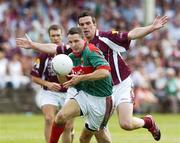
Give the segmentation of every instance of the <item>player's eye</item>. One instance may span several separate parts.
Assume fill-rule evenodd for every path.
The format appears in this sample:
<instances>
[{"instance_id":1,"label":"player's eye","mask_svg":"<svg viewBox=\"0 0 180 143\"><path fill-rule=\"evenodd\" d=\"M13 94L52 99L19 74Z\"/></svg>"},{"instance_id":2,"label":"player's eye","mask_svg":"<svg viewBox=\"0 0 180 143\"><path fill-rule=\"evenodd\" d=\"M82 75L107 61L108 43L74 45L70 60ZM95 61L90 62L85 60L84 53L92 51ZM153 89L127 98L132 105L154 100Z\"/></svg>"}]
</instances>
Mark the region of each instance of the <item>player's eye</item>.
<instances>
[{"instance_id":1,"label":"player's eye","mask_svg":"<svg viewBox=\"0 0 180 143\"><path fill-rule=\"evenodd\" d=\"M90 25L91 23L92 22L87 22L86 25Z\"/></svg>"},{"instance_id":2,"label":"player's eye","mask_svg":"<svg viewBox=\"0 0 180 143\"><path fill-rule=\"evenodd\" d=\"M77 43L80 41L78 40L73 41L76 43Z\"/></svg>"},{"instance_id":3,"label":"player's eye","mask_svg":"<svg viewBox=\"0 0 180 143\"><path fill-rule=\"evenodd\" d=\"M51 35L51 37L60 37L62 35L58 34L56 35Z\"/></svg>"}]
</instances>

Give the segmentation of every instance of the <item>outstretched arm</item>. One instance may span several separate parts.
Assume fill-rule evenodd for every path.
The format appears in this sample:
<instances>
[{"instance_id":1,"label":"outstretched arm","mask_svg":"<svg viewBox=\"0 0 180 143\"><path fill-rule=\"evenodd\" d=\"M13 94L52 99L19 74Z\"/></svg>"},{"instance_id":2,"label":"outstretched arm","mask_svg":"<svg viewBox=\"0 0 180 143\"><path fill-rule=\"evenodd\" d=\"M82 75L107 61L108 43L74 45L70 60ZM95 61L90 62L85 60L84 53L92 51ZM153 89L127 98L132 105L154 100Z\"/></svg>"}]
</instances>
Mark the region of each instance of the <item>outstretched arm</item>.
<instances>
[{"instance_id":1,"label":"outstretched arm","mask_svg":"<svg viewBox=\"0 0 180 143\"><path fill-rule=\"evenodd\" d=\"M128 38L131 40L140 38L144 37L149 34L156 30L158 30L164 26L168 21L168 17L166 16L161 17L157 16L152 24L148 26L143 27L135 28L128 33Z\"/></svg>"},{"instance_id":2,"label":"outstretched arm","mask_svg":"<svg viewBox=\"0 0 180 143\"><path fill-rule=\"evenodd\" d=\"M17 38L16 41L17 46L23 48L28 49L32 49L43 52L47 53L54 54L56 53L56 49L57 45L55 44L50 43L46 44L39 43L35 42L32 42L31 40L23 38Z\"/></svg>"}]
</instances>

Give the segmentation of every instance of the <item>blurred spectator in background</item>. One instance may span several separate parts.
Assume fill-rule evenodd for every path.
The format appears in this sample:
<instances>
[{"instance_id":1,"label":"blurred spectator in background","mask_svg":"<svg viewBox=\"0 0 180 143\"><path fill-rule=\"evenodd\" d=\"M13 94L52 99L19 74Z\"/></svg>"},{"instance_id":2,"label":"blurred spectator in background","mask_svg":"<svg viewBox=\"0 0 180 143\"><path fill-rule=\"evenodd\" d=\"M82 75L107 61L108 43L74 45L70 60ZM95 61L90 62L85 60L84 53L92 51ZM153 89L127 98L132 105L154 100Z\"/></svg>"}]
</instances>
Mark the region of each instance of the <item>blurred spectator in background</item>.
<instances>
[{"instance_id":1,"label":"blurred spectator in background","mask_svg":"<svg viewBox=\"0 0 180 143\"><path fill-rule=\"evenodd\" d=\"M167 71L167 79L164 90L165 90L165 94L167 97L167 99L169 104L168 108L169 107L170 112L174 113L178 113L179 109L179 104L178 106L179 101L178 98L178 94L180 87L179 82L178 84L178 80L176 76L175 70L172 68L168 68Z\"/></svg>"},{"instance_id":2,"label":"blurred spectator in background","mask_svg":"<svg viewBox=\"0 0 180 143\"><path fill-rule=\"evenodd\" d=\"M135 101L134 112L137 113L148 113L157 111L158 105L158 99L153 93L152 89L148 84L148 82L144 83L142 85L136 86L135 87L134 91L135 95Z\"/></svg>"},{"instance_id":3,"label":"blurred spectator in background","mask_svg":"<svg viewBox=\"0 0 180 143\"><path fill-rule=\"evenodd\" d=\"M8 61L5 57L5 51L1 46L0 49L0 80L1 78L0 83L0 90L3 90L6 86L6 80L5 80L7 75L7 71Z\"/></svg>"},{"instance_id":4,"label":"blurred spectator in background","mask_svg":"<svg viewBox=\"0 0 180 143\"><path fill-rule=\"evenodd\" d=\"M8 61L7 72L7 77L6 79L7 85L11 86L14 89L19 89L21 86L21 88L29 84L27 83L30 83L30 79L26 76L23 75L22 63L20 62L21 56L21 54L20 49L13 49L11 52L11 56Z\"/></svg>"}]
</instances>

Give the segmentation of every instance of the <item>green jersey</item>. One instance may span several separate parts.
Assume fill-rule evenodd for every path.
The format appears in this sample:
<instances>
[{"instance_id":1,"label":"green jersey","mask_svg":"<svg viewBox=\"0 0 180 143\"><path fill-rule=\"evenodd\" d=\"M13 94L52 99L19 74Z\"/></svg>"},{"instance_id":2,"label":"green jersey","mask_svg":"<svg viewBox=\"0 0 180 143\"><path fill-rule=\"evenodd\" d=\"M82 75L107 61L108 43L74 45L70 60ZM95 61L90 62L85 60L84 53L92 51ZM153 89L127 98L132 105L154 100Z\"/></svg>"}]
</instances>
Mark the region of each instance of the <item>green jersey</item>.
<instances>
[{"instance_id":1,"label":"green jersey","mask_svg":"<svg viewBox=\"0 0 180 143\"><path fill-rule=\"evenodd\" d=\"M97 69L105 69L110 70L110 67L108 63L103 56L102 52L92 44L91 44L86 45L81 53L79 54L72 53L69 55L73 62L74 67L72 71L73 73L74 74L79 75L91 73ZM97 96L102 97L110 96L112 93L112 80L111 76L101 79L92 81L83 81L76 85L75 88L78 90L82 90L88 93L93 96Z\"/></svg>"}]
</instances>

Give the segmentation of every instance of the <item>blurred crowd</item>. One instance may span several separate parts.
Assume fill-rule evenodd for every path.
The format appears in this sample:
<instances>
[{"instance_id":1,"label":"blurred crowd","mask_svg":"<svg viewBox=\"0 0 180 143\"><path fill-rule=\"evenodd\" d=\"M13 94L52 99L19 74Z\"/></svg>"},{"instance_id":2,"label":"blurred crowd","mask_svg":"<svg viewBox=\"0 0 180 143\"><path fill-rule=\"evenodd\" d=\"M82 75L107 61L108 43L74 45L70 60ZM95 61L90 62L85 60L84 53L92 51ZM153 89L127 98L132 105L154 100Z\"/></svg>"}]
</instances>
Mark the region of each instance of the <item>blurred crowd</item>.
<instances>
[{"instance_id":1,"label":"blurred crowd","mask_svg":"<svg viewBox=\"0 0 180 143\"><path fill-rule=\"evenodd\" d=\"M14 1L8 0L0 0L0 80L0 90L10 87L13 89L17 89L31 84L30 73L33 58L37 53L31 50L26 50L16 47L15 38L24 36L26 32L33 41L42 42L49 42L47 30L51 24L58 24L62 25L64 36L62 41L67 42L66 35L68 29L73 26L77 26L77 17L82 10L85 9L91 10L97 18L97 22L99 29L107 31L114 29L122 31L128 31L136 27L144 25L144 17L143 6L144 0L62 0L18 0ZM167 15L169 18L169 23L161 31L155 32L143 39L132 41L130 50L124 57L132 70L132 78L134 82L135 91L135 112L139 113L155 111L166 112L171 112L175 113L179 112L180 90L179 85L180 87L180 0L156 0L155 15Z\"/></svg>"}]
</instances>

